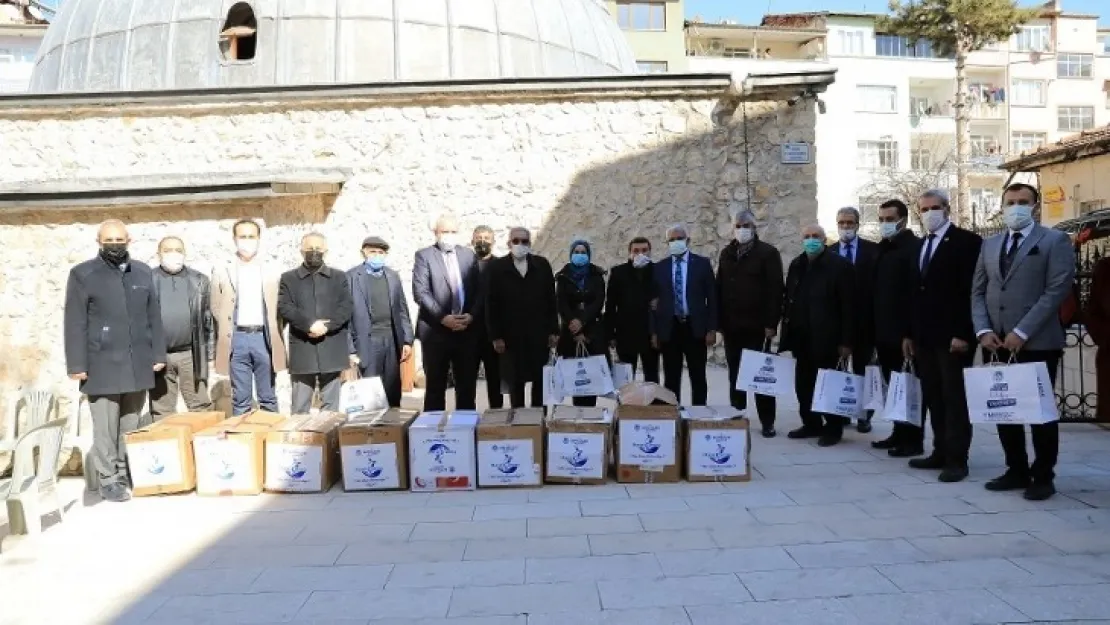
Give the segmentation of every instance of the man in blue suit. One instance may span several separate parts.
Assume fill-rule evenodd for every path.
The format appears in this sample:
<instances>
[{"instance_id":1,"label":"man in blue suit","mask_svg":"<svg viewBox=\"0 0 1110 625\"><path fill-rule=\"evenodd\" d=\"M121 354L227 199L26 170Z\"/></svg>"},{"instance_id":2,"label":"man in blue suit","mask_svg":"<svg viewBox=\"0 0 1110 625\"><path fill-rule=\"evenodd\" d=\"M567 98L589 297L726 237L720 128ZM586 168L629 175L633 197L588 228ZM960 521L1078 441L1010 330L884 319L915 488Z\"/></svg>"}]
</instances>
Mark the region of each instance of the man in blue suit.
<instances>
[{"instance_id":1,"label":"man in blue suit","mask_svg":"<svg viewBox=\"0 0 1110 625\"><path fill-rule=\"evenodd\" d=\"M716 344L718 327L718 314L715 276L710 260L689 251L689 238L684 225L675 225L667 230L668 258L654 265L653 282L654 297L651 318L652 347L662 351L664 372L664 386L674 393L681 403L681 378L684 358L688 369L692 394L690 406L706 405L708 397L706 374L708 348Z\"/></svg>"},{"instance_id":2,"label":"man in blue suit","mask_svg":"<svg viewBox=\"0 0 1110 625\"><path fill-rule=\"evenodd\" d=\"M437 219L433 228L437 243L416 252L413 273L413 296L419 307L417 337L421 342L424 372L426 381L423 411L441 411L446 409L446 394L449 371L453 371L455 379L455 408L461 410L475 410L477 367L476 334L471 324L485 299L480 292L478 266L474 252L462 245L457 218L444 214Z\"/></svg>"},{"instance_id":3,"label":"man in blue suit","mask_svg":"<svg viewBox=\"0 0 1110 625\"><path fill-rule=\"evenodd\" d=\"M362 243L363 263L349 270L347 276L354 306L349 335L349 350L351 365L358 366L361 376L381 378L390 407L400 407L402 394L401 364L411 357L414 338L408 307L400 277L397 272L385 264L390 245L381 237L369 236Z\"/></svg>"}]
</instances>

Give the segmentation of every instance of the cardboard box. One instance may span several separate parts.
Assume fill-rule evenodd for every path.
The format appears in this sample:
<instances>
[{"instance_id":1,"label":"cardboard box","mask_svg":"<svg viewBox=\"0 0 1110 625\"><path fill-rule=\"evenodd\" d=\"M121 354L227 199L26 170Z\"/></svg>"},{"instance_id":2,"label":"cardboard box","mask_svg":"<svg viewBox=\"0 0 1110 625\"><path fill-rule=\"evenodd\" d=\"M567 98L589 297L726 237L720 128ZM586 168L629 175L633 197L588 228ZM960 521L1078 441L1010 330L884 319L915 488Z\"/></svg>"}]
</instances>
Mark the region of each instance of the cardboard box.
<instances>
[{"instance_id":1,"label":"cardboard box","mask_svg":"<svg viewBox=\"0 0 1110 625\"><path fill-rule=\"evenodd\" d=\"M263 411L256 411L246 415L230 418L195 434L194 439L194 450L197 475L197 494L202 495L257 495L263 491L265 454L264 447L266 434L287 420L284 416Z\"/></svg>"},{"instance_id":2,"label":"cardboard box","mask_svg":"<svg viewBox=\"0 0 1110 625\"><path fill-rule=\"evenodd\" d=\"M478 426L476 451L477 455L477 476L479 488L504 487L541 486L543 479L542 463L543 453L543 409L537 408L488 410L481 415Z\"/></svg>"},{"instance_id":3,"label":"cardboard box","mask_svg":"<svg viewBox=\"0 0 1110 625\"><path fill-rule=\"evenodd\" d=\"M689 482L718 481L746 482L751 480L750 455L751 444L750 433L750 423L738 409L726 407L693 407L684 409L683 416L686 432L686 477Z\"/></svg>"},{"instance_id":4,"label":"cardboard box","mask_svg":"<svg viewBox=\"0 0 1110 625\"><path fill-rule=\"evenodd\" d=\"M547 430L545 461L545 481L549 483L580 484L604 484L607 478L612 441L612 414L608 409L565 406L556 406L546 422Z\"/></svg>"},{"instance_id":5,"label":"cardboard box","mask_svg":"<svg viewBox=\"0 0 1110 625\"><path fill-rule=\"evenodd\" d=\"M125 434L125 442L134 495L139 496L188 492L196 487L196 472L194 460L193 441L194 434L223 420L223 414L218 412L172 414L144 428Z\"/></svg>"},{"instance_id":6,"label":"cardboard box","mask_svg":"<svg viewBox=\"0 0 1110 625\"><path fill-rule=\"evenodd\" d=\"M388 410L352 415L339 431L339 442L342 470L343 489L347 491L395 490L408 488L408 428L418 412L393 408Z\"/></svg>"},{"instance_id":7,"label":"cardboard box","mask_svg":"<svg viewBox=\"0 0 1110 625\"><path fill-rule=\"evenodd\" d=\"M678 482L681 475L681 465L680 458L682 449L679 409L673 405L620 405L616 412L617 434L616 450L617 480L622 483L633 483Z\"/></svg>"},{"instance_id":8,"label":"cardboard box","mask_svg":"<svg viewBox=\"0 0 1110 625\"><path fill-rule=\"evenodd\" d=\"M413 421L409 429L409 450L411 491L420 492L463 490L474 490L476 486L475 435L479 414L474 411L425 412Z\"/></svg>"},{"instance_id":9,"label":"cardboard box","mask_svg":"<svg viewBox=\"0 0 1110 625\"><path fill-rule=\"evenodd\" d=\"M265 475L264 486L267 491L290 493L311 493L326 492L338 480L339 466L338 428L346 421L346 416L340 413L322 412L315 415L295 415L266 434L265 441Z\"/></svg>"}]
</instances>

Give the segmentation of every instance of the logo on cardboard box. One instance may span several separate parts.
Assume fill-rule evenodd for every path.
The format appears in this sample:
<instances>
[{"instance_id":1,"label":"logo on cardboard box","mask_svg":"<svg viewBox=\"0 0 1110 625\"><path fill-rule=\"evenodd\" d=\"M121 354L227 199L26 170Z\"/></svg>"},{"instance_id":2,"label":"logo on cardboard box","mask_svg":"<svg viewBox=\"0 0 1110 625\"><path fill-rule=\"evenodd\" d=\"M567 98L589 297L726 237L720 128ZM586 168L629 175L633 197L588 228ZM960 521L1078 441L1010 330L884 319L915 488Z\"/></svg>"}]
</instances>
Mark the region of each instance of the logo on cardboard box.
<instances>
[{"instance_id":1,"label":"logo on cardboard box","mask_svg":"<svg viewBox=\"0 0 1110 625\"><path fill-rule=\"evenodd\" d=\"M579 438L563 437L563 445L569 445L573 447L573 451L570 455L565 454L560 457L573 468L580 468L585 466L588 462L588 458L582 449L589 441L584 438Z\"/></svg>"},{"instance_id":2,"label":"logo on cardboard box","mask_svg":"<svg viewBox=\"0 0 1110 625\"><path fill-rule=\"evenodd\" d=\"M725 447L731 442L733 437L727 434L706 434L704 437L706 443L716 447L713 451L704 452L703 456L716 465L725 465L731 460L732 454Z\"/></svg>"},{"instance_id":3,"label":"logo on cardboard box","mask_svg":"<svg viewBox=\"0 0 1110 625\"><path fill-rule=\"evenodd\" d=\"M355 457L365 461L365 465L359 466L356 470L366 478L373 479L380 477L384 471L383 466L378 463L375 457L382 452L378 449L356 449L354 452Z\"/></svg>"},{"instance_id":4,"label":"logo on cardboard box","mask_svg":"<svg viewBox=\"0 0 1110 625\"><path fill-rule=\"evenodd\" d=\"M495 469L504 475L513 475L517 473L520 467L519 462L515 461L514 456L518 449L519 445L513 444L496 444L489 447L492 452L503 454L502 462L490 465Z\"/></svg>"},{"instance_id":5,"label":"logo on cardboard box","mask_svg":"<svg viewBox=\"0 0 1110 625\"><path fill-rule=\"evenodd\" d=\"M427 453L432 456L433 466L429 467L430 471L436 473L455 473L455 466L446 464L445 459L449 456L454 456L457 452L444 442L438 441L431 444L427 449Z\"/></svg>"},{"instance_id":6,"label":"logo on cardboard box","mask_svg":"<svg viewBox=\"0 0 1110 625\"><path fill-rule=\"evenodd\" d=\"M646 454L654 454L659 452L661 445L656 440L655 433L660 432L661 426L654 424L645 424L637 423L632 427L635 433L644 435L641 441L632 443L634 447Z\"/></svg>"}]
</instances>

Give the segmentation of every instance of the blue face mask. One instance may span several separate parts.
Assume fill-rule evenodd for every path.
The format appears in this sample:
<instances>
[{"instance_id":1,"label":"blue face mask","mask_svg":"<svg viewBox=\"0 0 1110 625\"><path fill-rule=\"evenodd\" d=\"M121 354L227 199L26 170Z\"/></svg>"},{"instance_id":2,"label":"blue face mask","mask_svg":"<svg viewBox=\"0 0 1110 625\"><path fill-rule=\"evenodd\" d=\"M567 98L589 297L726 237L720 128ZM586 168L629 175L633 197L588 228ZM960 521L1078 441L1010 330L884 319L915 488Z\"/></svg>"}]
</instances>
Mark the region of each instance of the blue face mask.
<instances>
[{"instance_id":1,"label":"blue face mask","mask_svg":"<svg viewBox=\"0 0 1110 625\"><path fill-rule=\"evenodd\" d=\"M371 256L366 261L366 265L373 271L380 271L385 265L385 258L380 256Z\"/></svg>"},{"instance_id":2,"label":"blue face mask","mask_svg":"<svg viewBox=\"0 0 1110 625\"><path fill-rule=\"evenodd\" d=\"M668 244L669 251L672 256L680 256L686 253L688 249L687 242L684 238L679 240L670 241Z\"/></svg>"},{"instance_id":3,"label":"blue face mask","mask_svg":"<svg viewBox=\"0 0 1110 625\"><path fill-rule=\"evenodd\" d=\"M1033 219L1032 213L1034 208L1028 204L1014 204L1007 207L1004 219L1007 225L1011 230L1018 231L1022 230L1032 224Z\"/></svg>"},{"instance_id":4,"label":"blue face mask","mask_svg":"<svg viewBox=\"0 0 1110 625\"><path fill-rule=\"evenodd\" d=\"M880 225L880 233L883 238L890 238L896 235L899 231L899 226L902 222L897 222L893 223L889 222L882 222Z\"/></svg>"},{"instance_id":5,"label":"blue face mask","mask_svg":"<svg viewBox=\"0 0 1110 625\"><path fill-rule=\"evenodd\" d=\"M823 241L819 239L808 238L803 240L803 248L806 254L814 255L823 250L825 246Z\"/></svg>"},{"instance_id":6,"label":"blue face mask","mask_svg":"<svg viewBox=\"0 0 1110 625\"><path fill-rule=\"evenodd\" d=\"M586 266L589 262L589 256L584 253L573 253L571 256L571 263L577 267L581 267Z\"/></svg>"}]
</instances>

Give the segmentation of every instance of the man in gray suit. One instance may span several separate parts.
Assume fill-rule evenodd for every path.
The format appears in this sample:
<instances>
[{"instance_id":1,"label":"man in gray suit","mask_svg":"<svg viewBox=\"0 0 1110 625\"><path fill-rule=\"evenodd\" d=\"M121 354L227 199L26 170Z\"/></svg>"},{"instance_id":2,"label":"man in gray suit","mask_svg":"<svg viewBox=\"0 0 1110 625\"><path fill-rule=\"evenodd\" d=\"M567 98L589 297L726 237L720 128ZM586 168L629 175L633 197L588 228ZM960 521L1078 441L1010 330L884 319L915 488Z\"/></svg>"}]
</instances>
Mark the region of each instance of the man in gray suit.
<instances>
[{"instance_id":1,"label":"man in gray suit","mask_svg":"<svg viewBox=\"0 0 1110 625\"><path fill-rule=\"evenodd\" d=\"M1002 197L1007 231L985 240L975 271L972 292L972 314L977 336L985 352L984 359L989 361L991 351L1004 363L1012 358L1018 363L1045 362L1053 385L1065 342L1064 329L1058 317L1058 310L1072 288L1075 272L1075 254L1069 237L1061 231L1045 228L1035 223L1033 214L1039 203L1039 192L1030 185L1019 183L1008 186ZM1005 474L986 483L986 489L993 491L1024 490L1024 498L1035 501L1045 500L1055 493L1053 481L1059 443L1058 422L1030 426L1035 457L1031 467L1026 453L1024 427L1020 425L997 425L998 435L1004 451L1007 467Z\"/></svg>"}]
</instances>

